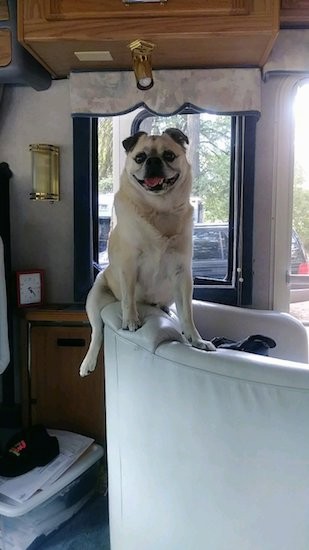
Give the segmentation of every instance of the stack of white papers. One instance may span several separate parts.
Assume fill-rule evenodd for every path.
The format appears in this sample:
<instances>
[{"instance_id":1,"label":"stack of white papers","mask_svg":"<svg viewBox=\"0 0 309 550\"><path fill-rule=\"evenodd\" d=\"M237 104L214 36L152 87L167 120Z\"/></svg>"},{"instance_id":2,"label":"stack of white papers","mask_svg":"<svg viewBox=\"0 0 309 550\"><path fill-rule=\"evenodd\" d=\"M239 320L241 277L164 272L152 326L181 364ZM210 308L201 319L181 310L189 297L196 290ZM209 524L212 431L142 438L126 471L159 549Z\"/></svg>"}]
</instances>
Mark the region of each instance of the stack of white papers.
<instances>
[{"instance_id":1,"label":"stack of white papers","mask_svg":"<svg viewBox=\"0 0 309 550\"><path fill-rule=\"evenodd\" d=\"M47 465L43 467L37 467L25 474L12 478L0 477L0 494L21 503L27 500L39 490L43 490L48 487L58 479L90 446L94 441L94 439L75 433L61 430L47 429L49 435L57 437L59 444L59 455Z\"/></svg>"}]
</instances>

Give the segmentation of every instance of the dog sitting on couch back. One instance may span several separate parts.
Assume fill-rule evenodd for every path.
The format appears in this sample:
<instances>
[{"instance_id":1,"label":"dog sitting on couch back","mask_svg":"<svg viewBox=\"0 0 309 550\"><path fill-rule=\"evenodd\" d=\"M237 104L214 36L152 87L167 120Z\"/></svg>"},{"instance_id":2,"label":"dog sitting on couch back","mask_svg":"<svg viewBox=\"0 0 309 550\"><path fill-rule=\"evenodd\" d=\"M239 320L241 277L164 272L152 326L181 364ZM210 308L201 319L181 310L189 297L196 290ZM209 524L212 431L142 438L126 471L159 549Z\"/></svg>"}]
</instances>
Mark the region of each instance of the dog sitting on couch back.
<instances>
[{"instance_id":1,"label":"dog sitting on couch back","mask_svg":"<svg viewBox=\"0 0 309 550\"><path fill-rule=\"evenodd\" d=\"M184 336L192 346L203 350L214 351L216 347L210 342L202 340L194 324L192 313L192 292L193 288L191 267L192 259L192 239L193 209L190 203L191 183L191 168L186 156L186 146L188 139L179 129L171 128L159 135L150 135L140 132L124 140L123 145L127 154L125 167L121 177L119 191L115 194L114 205L117 218L117 223L110 233L108 245L109 264L105 270L99 273L87 297L86 309L92 330L91 342L88 351L80 368L80 375L85 376L95 369L98 355L102 342L103 328L100 312L108 304L117 300L121 302L122 314L122 328L132 331L136 330L142 325L138 314L137 302L155 305L164 309L175 303Z\"/></svg>"}]
</instances>

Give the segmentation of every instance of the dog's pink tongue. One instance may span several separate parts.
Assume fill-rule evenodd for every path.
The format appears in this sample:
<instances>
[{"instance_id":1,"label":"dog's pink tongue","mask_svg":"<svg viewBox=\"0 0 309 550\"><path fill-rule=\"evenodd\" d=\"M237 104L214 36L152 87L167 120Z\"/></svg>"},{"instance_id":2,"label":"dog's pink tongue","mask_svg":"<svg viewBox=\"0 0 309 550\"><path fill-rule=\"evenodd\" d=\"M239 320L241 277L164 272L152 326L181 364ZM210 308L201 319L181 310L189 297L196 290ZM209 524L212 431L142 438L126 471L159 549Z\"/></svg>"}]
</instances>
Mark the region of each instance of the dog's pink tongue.
<instances>
[{"instance_id":1,"label":"dog's pink tongue","mask_svg":"<svg viewBox=\"0 0 309 550\"><path fill-rule=\"evenodd\" d=\"M162 183L163 182L163 178L155 177L153 178L148 178L144 180L145 184L149 187L154 187Z\"/></svg>"}]
</instances>

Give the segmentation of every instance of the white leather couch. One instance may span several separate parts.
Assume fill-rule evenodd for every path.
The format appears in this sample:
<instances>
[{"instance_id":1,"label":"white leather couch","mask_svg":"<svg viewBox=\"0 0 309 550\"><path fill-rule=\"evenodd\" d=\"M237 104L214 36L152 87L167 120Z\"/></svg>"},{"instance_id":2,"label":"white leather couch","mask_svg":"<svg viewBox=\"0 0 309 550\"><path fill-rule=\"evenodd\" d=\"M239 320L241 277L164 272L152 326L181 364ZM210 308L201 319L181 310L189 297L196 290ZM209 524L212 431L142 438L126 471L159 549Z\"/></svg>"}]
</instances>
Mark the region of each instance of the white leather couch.
<instances>
[{"instance_id":1,"label":"white leather couch","mask_svg":"<svg viewBox=\"0 0 309 550\"><path fill-rule=\"evenodd\" d=\"M196 324L204 337L224 336L236 340L258 333L275 338L278 346L269 352L279 357L268 357L232 350L205 352L192 348L183 342L177 320L154 308L141 306L140 311L145 324L135 333L121 330L120 303L110 304L102 312L105 328L106 404L111 550L309 550L309 375L307 334L302 325L288 315L195 302L194 309Z\"/></svg>"}]
</instances>

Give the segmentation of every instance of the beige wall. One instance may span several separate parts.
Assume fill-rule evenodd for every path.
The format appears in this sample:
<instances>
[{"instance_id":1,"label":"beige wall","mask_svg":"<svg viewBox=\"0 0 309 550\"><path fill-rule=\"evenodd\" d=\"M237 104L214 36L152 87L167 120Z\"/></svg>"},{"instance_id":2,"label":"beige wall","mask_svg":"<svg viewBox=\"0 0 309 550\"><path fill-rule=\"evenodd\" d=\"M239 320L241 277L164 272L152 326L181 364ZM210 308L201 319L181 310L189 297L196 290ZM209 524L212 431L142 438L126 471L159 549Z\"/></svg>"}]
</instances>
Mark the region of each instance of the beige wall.
<instances>
[{"instance_id":1,"label":"beige wall","mask_svg":"<svg viewBox=\"0 0 309 550\"><path fill-rule=\"evenodd\" d=\"M55 81L47 91L38 92L29 87L6 87L0 107L0 162L8 162L13 174L11 181L11 223L12 245L12 270L19 270L31 268L41 268L46 270L46 300L51 303L69 302L73 300L73 158L72 121L70 112L68 80ZM32 143L48 143L60 146L61 201L53 203L29 200L31 188L31 157L28 145Z\"/></svg>"}]
</instances>

